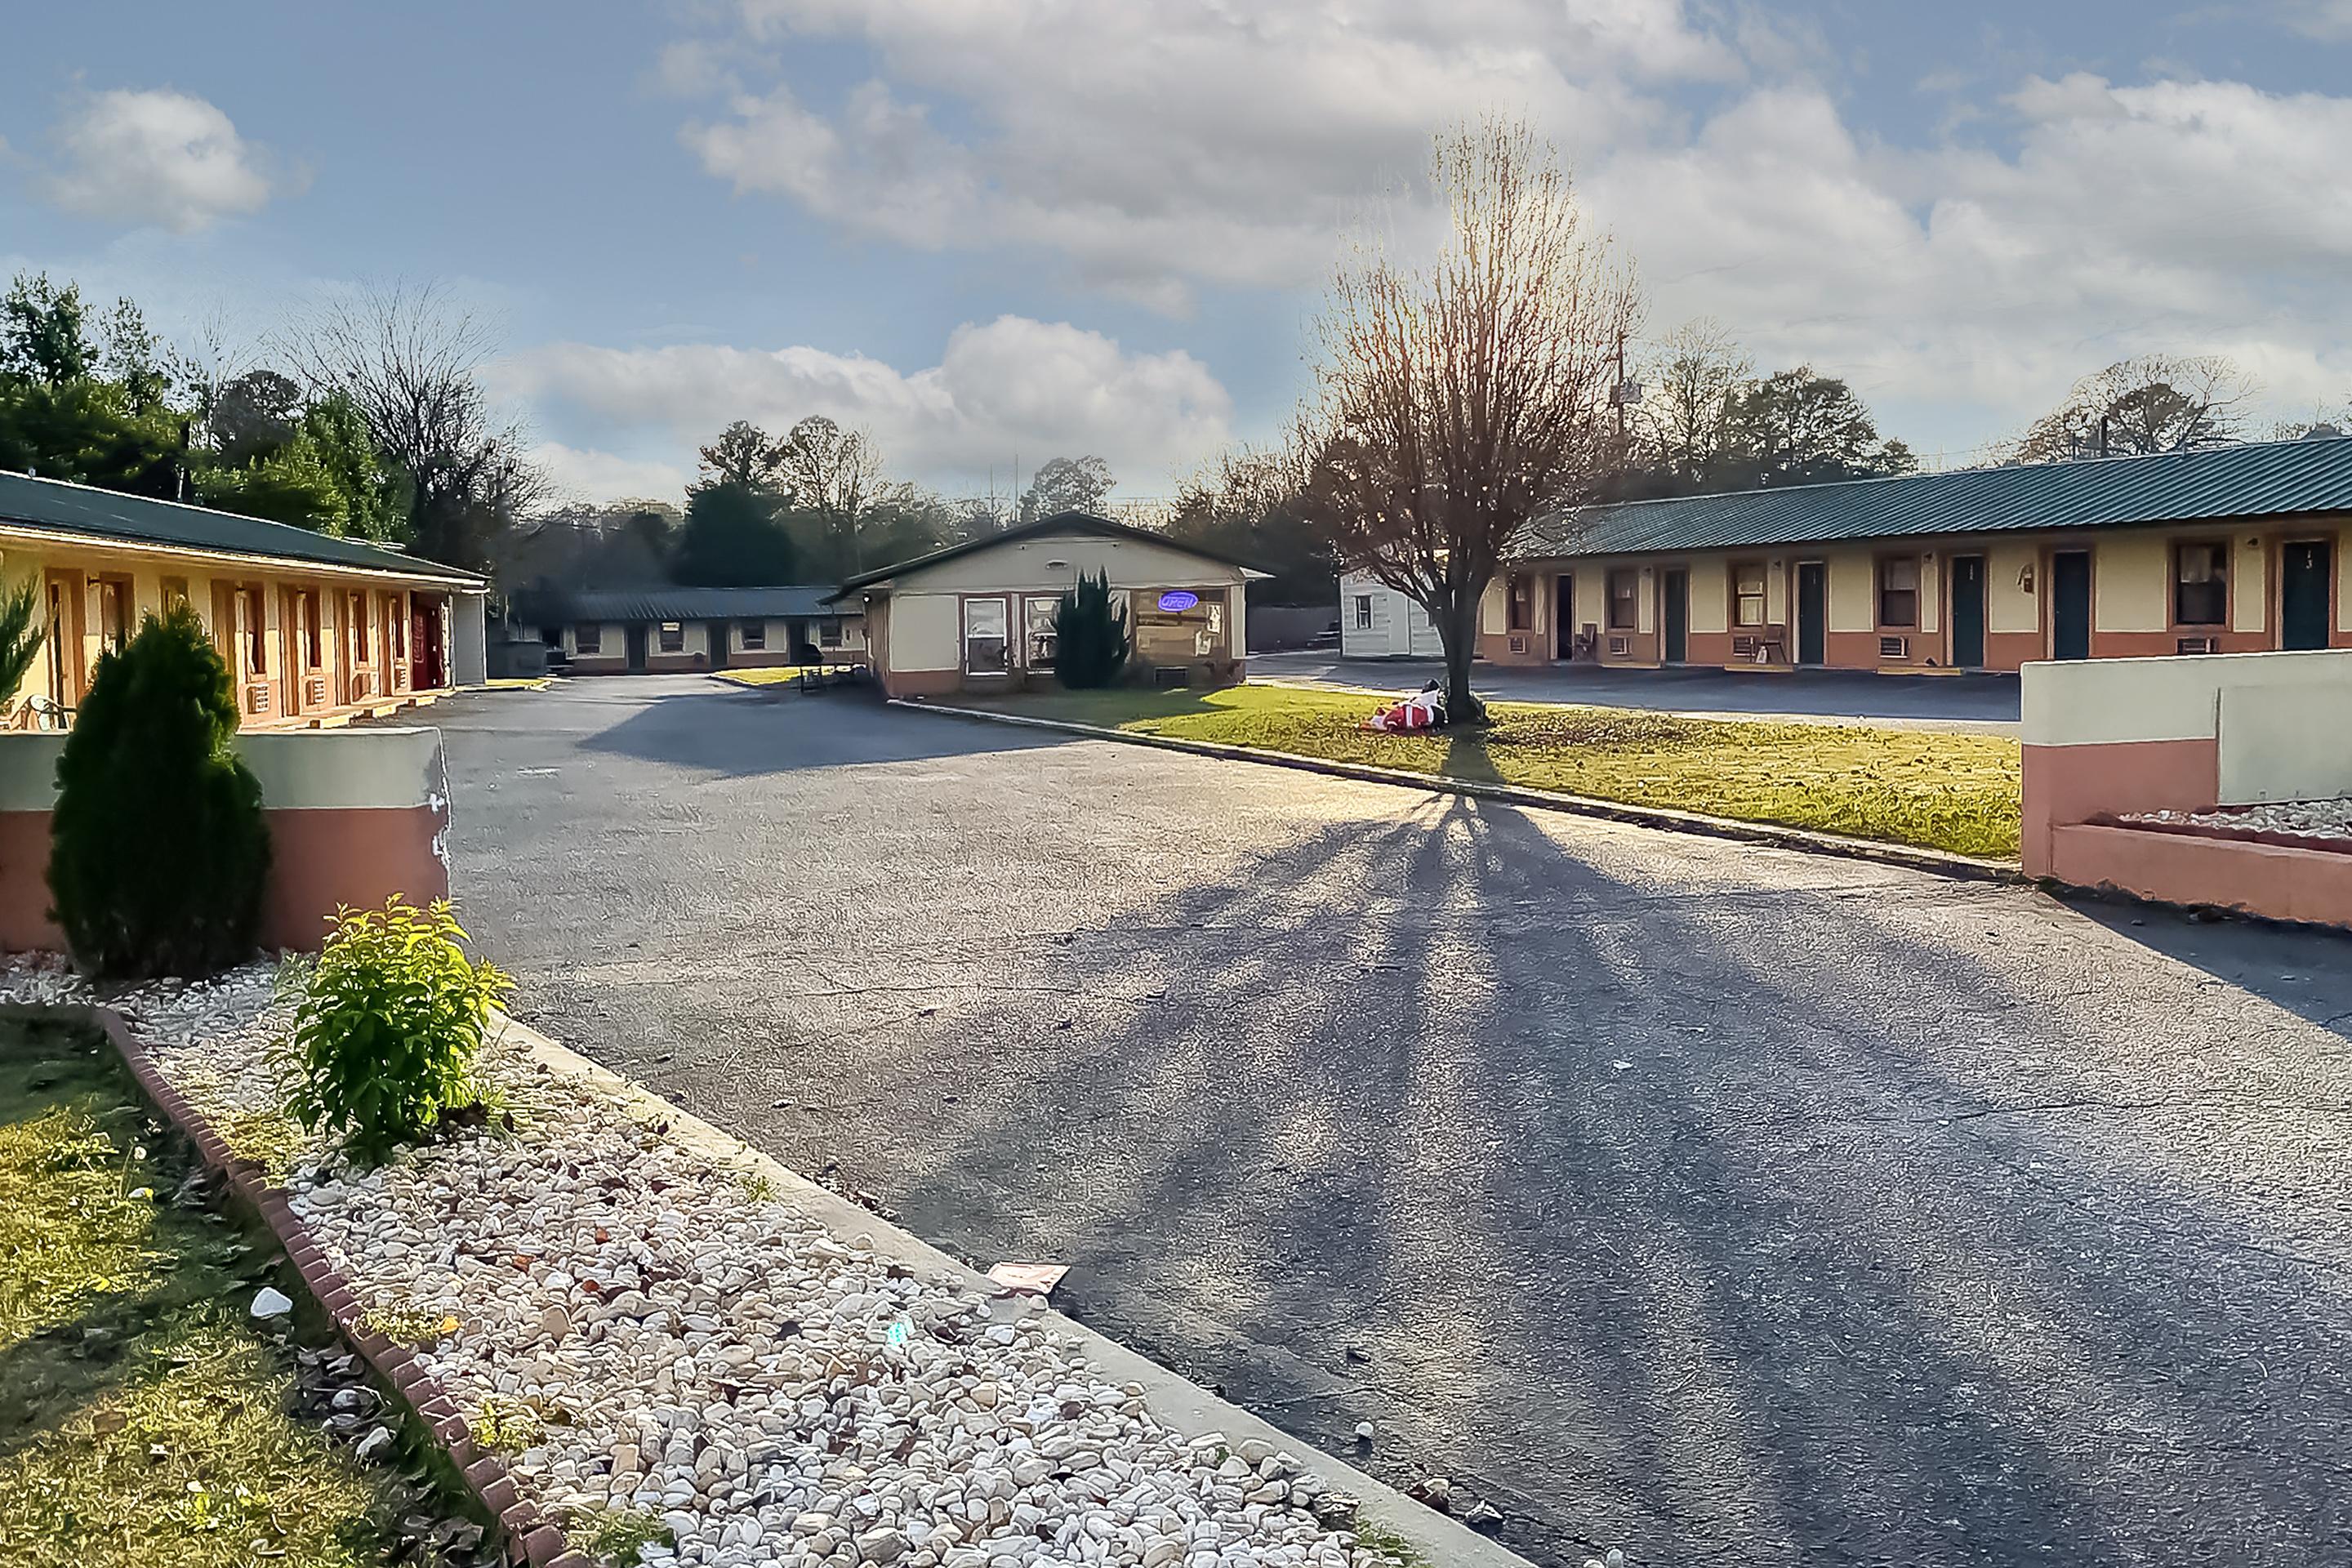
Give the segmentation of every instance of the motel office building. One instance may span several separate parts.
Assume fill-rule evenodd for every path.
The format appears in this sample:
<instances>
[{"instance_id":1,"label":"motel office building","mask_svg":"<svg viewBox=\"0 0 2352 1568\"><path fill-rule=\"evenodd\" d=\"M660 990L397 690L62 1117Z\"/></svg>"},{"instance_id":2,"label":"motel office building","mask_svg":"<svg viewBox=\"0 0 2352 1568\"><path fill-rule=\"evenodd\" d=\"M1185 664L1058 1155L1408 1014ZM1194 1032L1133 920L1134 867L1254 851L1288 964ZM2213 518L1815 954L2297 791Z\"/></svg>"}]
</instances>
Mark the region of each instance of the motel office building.
<instances>
[{"instance_id":1,"label":"motel office building","mask_svg":"<svg viewBox=\"0 0 2352 1568\"><path fill-rule=\"evenodd\" d=\"M1499 665L1571 660L1623 666L1821 667L1908 673L2017 669L2030 660L2352 647L2352 438L2337 437L1595 506L1529 527L1481 606L1479 655ZM1342 630L1367 621L1368 584L1355 578L1342 587Z\"/></svg>"}]
</instances>

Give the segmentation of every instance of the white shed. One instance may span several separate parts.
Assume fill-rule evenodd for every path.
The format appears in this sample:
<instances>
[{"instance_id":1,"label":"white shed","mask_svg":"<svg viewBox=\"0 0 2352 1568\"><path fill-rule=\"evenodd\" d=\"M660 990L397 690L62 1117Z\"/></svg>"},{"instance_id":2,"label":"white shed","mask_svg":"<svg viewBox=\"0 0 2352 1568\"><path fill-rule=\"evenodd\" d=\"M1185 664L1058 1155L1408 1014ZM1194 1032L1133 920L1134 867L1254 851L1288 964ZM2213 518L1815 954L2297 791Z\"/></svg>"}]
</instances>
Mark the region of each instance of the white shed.
<instances>
[{"instance_id":1,"label":"white shed","mask_svg":"<svg viewBox=\"0 0 2352 1568\"><path fill-rule=\"evenodd\" d=\"M1425 610L1404 595L1364 574L1347 574L1339 582L1341 657L1350 658L1437 658L1443 656L1442 639Z\"/></svg>"}]
</instances>

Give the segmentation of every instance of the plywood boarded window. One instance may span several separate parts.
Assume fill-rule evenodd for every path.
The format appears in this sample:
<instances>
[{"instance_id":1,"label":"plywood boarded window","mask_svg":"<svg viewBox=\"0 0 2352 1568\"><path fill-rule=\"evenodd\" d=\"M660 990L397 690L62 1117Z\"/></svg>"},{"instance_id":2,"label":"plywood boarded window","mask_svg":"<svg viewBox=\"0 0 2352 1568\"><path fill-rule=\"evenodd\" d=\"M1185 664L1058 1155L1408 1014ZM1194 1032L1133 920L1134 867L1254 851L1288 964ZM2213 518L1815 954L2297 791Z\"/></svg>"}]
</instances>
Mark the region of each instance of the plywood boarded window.
<instances>
[{"instance_id":1,"label":"plywood boarded window","mask_svg":"<svg viewBox=\"0 0 2352 1568\"><path fill-rule=\"evenodd\" d=\"M1888 557L1878 562L1878 623L1882 627L1912 628L1916 626L1919 562L1916 556Z\"/></svg>"},{"instance_id":2,"label":"plywood boarded window","mask_svg":"<svg viewBox=\"0 0 2352 1568\"><path fill-rule=\"evenodd\" d=\"M1767 606L1766 567L1762 562L1736 563L1732 568L1734 590L1734 625L1741 628L1760 627L1766 625Z\"/></svg>"},{"instance_id":3,"label":"plywood boarded window","mask_svg":"<svg viewBox=\"0 0 2352 1568\"><path fill-rule=\"evenodd\" d=\"M2179 542L2175 548L2174 617L2177 624L2186 626L2221 626L2227 619L2229 554L2228 542L2197 541Z\"/></svg>"}]
</instances>

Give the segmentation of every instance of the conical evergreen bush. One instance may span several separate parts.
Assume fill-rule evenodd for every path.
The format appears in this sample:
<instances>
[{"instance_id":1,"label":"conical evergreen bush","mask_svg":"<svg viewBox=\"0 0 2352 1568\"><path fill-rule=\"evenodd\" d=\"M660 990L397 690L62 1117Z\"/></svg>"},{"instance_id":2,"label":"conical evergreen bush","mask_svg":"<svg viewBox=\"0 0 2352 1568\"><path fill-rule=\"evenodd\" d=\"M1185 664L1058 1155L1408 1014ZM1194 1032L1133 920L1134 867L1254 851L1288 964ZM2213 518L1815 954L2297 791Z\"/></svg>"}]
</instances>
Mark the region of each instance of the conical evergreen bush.
<instances>
[{"instance_id":1,"label":"conical evergreen bush","mask_svg":"<svg viewBox=\"0 0 2352 1568\"><path fill-rule=\"evenodd\" d=\"M1133 648L1122 595L1115 599L1108 585L1107 571L1092 578L1081 574L1057 604L1055 617L1055 667L1060 684L1072 689L1098 689L1116 685L1124 674Z\"/></svg>"}]
</instances>

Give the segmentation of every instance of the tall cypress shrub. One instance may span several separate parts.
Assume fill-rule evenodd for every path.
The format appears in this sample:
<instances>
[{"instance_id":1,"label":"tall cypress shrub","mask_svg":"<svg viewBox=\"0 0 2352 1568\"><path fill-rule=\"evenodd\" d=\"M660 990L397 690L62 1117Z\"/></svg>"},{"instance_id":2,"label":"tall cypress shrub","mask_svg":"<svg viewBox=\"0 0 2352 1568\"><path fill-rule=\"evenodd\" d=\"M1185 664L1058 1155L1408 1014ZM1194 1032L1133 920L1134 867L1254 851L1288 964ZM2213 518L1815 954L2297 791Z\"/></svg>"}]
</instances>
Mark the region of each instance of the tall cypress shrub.
<instances>
[{"instance_id":1,"label":"tall cypress shrub","mask_svg":"<svg viewBox=\"0 0 2352 1568\"><path fill-rule=\"evenodd\" d=\"M150 616L124 650L102 657L58 762L49 881L57 919L79 965L108 977L202 976L237 963L251 954L269 852L258 782L232 749L238 716L230 674L193 610L183 605L161 617Z\"/></svg>"},{"instance_id":2,"label":"tall cypress shrub","mask_svg":"<svg viewBox=\"0 0 2352 1568\"><path fill-rule=\"evenodd\" d=\"M1106 571L1092 579L1082 574L1058 602L1055 616L1055 667L1060 684L1072 689L1107 688L1118 683L1133 650L1125 607L1113 600Z\"/></svg>"}]
</instances>

